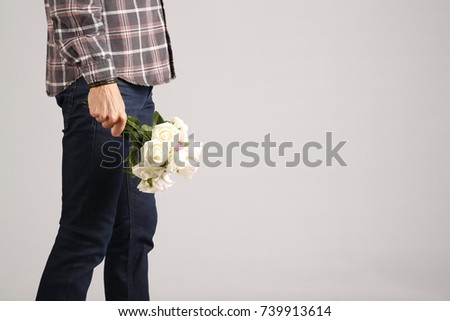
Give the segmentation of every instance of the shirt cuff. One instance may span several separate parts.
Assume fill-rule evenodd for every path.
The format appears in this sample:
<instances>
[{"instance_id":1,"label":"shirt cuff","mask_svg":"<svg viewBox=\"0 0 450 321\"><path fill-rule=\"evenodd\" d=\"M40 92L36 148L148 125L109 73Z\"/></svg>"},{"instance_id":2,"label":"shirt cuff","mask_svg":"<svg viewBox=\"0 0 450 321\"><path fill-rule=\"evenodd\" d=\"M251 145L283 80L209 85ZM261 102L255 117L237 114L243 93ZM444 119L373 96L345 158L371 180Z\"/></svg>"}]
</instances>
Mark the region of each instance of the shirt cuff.
<instances>
[{"instance_id":1,"label":"shirt cuff","mask_svg":"<svg viewBox=\"0 0 450 321\"><path fill-rule=\"evenodd\" d=\"M87 62L80 67L83 76L88 84L91 84L99 82L110 79L117 78L117 74L112 60L111 58L107 58L103 59L95 59L97 60Z\"/></svg>"}]
</instances>

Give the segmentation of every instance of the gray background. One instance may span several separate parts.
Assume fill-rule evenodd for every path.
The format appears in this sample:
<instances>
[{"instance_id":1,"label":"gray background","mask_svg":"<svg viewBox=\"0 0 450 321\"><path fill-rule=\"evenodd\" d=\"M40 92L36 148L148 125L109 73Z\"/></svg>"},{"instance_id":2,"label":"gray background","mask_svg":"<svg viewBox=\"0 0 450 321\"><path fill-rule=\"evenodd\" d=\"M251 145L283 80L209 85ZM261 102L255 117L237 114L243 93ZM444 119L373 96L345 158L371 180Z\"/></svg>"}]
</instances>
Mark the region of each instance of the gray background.
<instances>
[{"instance_id":1,"label":"gray background","mask_svg":"<svg viewBox=\"0 0 450 321\"><path fill-rule=\"evenodd\" d=\"M280 160L278 168L263 165L250 169L238 167L201 168L194 180L186 183L181 177L171 190L158 195L159 220L154 249L150 255L151 296L156 300L450 300L449 168L450 66L450 2L444 0L310 1L300 0L235 0L221 1L199 0L184 1L166 0L169 30L172 36L178 78L170 84L155 88L156 108L167 117L177 115L187 122L201 141L261 141L269 131L276 142L292 141L299 152L304 143L313 140L324 143L326 131L332 131L335 139L348 141L341 153L349 167L286 168ZM0 225L0 300L33 300L42 270L56 234L60 212L60 169L62 122L59 107L44 93L46 29L43 1L4 1L0 19L2 74L0 86L2 106L1 208ZM96 270L89 294L89 300L103 300L102 266Z\"/></svg>"}]
</instances>

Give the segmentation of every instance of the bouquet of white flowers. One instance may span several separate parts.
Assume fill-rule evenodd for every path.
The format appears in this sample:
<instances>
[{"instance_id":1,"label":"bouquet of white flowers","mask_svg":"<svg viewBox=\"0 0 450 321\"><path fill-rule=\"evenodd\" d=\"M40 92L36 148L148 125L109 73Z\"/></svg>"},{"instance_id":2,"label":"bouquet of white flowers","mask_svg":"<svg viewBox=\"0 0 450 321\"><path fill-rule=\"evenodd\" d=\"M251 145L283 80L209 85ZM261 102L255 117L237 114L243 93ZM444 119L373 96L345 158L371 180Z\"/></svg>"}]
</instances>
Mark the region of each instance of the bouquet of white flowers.
<instances>
[{"instance_id":1,"label":"bouquet of white flowers","mask_svg":"<svg viewBox=\"0 0 450 321\"><path fill-rule=\"evenodd\" d=\"M175 117L170 121L165 121L156 110L153 119L153 127L146 125L141 125L138 119L128 115L127 124L123 133L130 140L130 153L126 160L129 164L131 169L130 173L141 179L138 189L143 192L152 193L163 191L172 186L175 182L169 177L173 172L181 175L190 180L198 169L202 143L195 143L199 146L191 146L188 141L188 126L179 118Z\"/></svg>"}]
</instances>

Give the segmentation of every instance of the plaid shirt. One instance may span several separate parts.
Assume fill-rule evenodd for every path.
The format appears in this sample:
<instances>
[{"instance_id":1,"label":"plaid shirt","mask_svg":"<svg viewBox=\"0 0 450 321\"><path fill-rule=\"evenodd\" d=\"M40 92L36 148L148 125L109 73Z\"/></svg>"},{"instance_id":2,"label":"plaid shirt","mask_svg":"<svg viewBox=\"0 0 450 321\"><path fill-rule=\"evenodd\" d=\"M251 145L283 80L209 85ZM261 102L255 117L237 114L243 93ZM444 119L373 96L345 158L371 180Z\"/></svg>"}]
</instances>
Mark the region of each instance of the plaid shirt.
<instances>
[{"instance_id":1,"label":"plaid shirt","mask_svg":"<svg viewBox=\"0 0 450 321\"><path fill-rule=\"evenodd\" d=\"M117 77L138 85L151 86L166 83L176 77L170 40L166 25L166 21L163 0L45 0L45 5L48 27L46 85L47 96L54 96L61 92L83 75L88 84L112 78Z\"/></svg>"}]
</instances>

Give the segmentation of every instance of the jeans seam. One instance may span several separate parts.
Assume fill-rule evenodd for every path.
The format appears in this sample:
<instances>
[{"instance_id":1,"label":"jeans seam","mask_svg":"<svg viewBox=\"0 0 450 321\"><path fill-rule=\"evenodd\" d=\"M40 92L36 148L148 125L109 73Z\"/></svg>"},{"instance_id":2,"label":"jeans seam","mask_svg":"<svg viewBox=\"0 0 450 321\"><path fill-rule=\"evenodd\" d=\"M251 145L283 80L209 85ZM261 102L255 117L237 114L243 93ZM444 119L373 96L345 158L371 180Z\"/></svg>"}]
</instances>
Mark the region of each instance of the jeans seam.
<instances>
[{"instance_id":1,"label":"jeans seam","mask_svg":"<svg viewBox=\"0 0 450 321\"><path fill-rule=\"evenodd\" d=\"M133 237L133 232L132 234L133 226L133 219L131 201L131 195L129 185L129 178L127 174L125 181L126 183L127 198L128 200L128 209L130 226L129 229L129 240L128 253L127 274L127 297L128 301L130 299L131 291L131 252Z\"/></svg>"},{"instance_id":2,"label":"jeans seam","mask_svg":"<svg viewBox=\"0 0 450 321\"><path fill-rule=\"evenodd\" d=\"M96 144L95 144L97 128L95 125L93 129L92 127L92 143L91 162L89 168L86 170L90 172L90 174L93 170L95 161L95 148ZM89 184L89 185L83 196L83 198L81 201L82 206L86 206L87 203L86 200L91 192L91 184ZM71 107L69 110L68 120L69 120L71 112L73 111L74 103L73 104L75 94L77 90L77 83L79 82L75 82L75 87L72 93L71 98ZM84 245L87 244L86 240L84 239L80 239L80 245ZM71 273L69 275L71 281L73 278L73 269L71 269ZM73 282L68 282L68 284L73 284ZM86 293L83 295L85 295L84 300L86 299ZM82 251L82 255L86 254ZM68 293L71 291L67 291Z\"/></svg>"}]
</instances>

